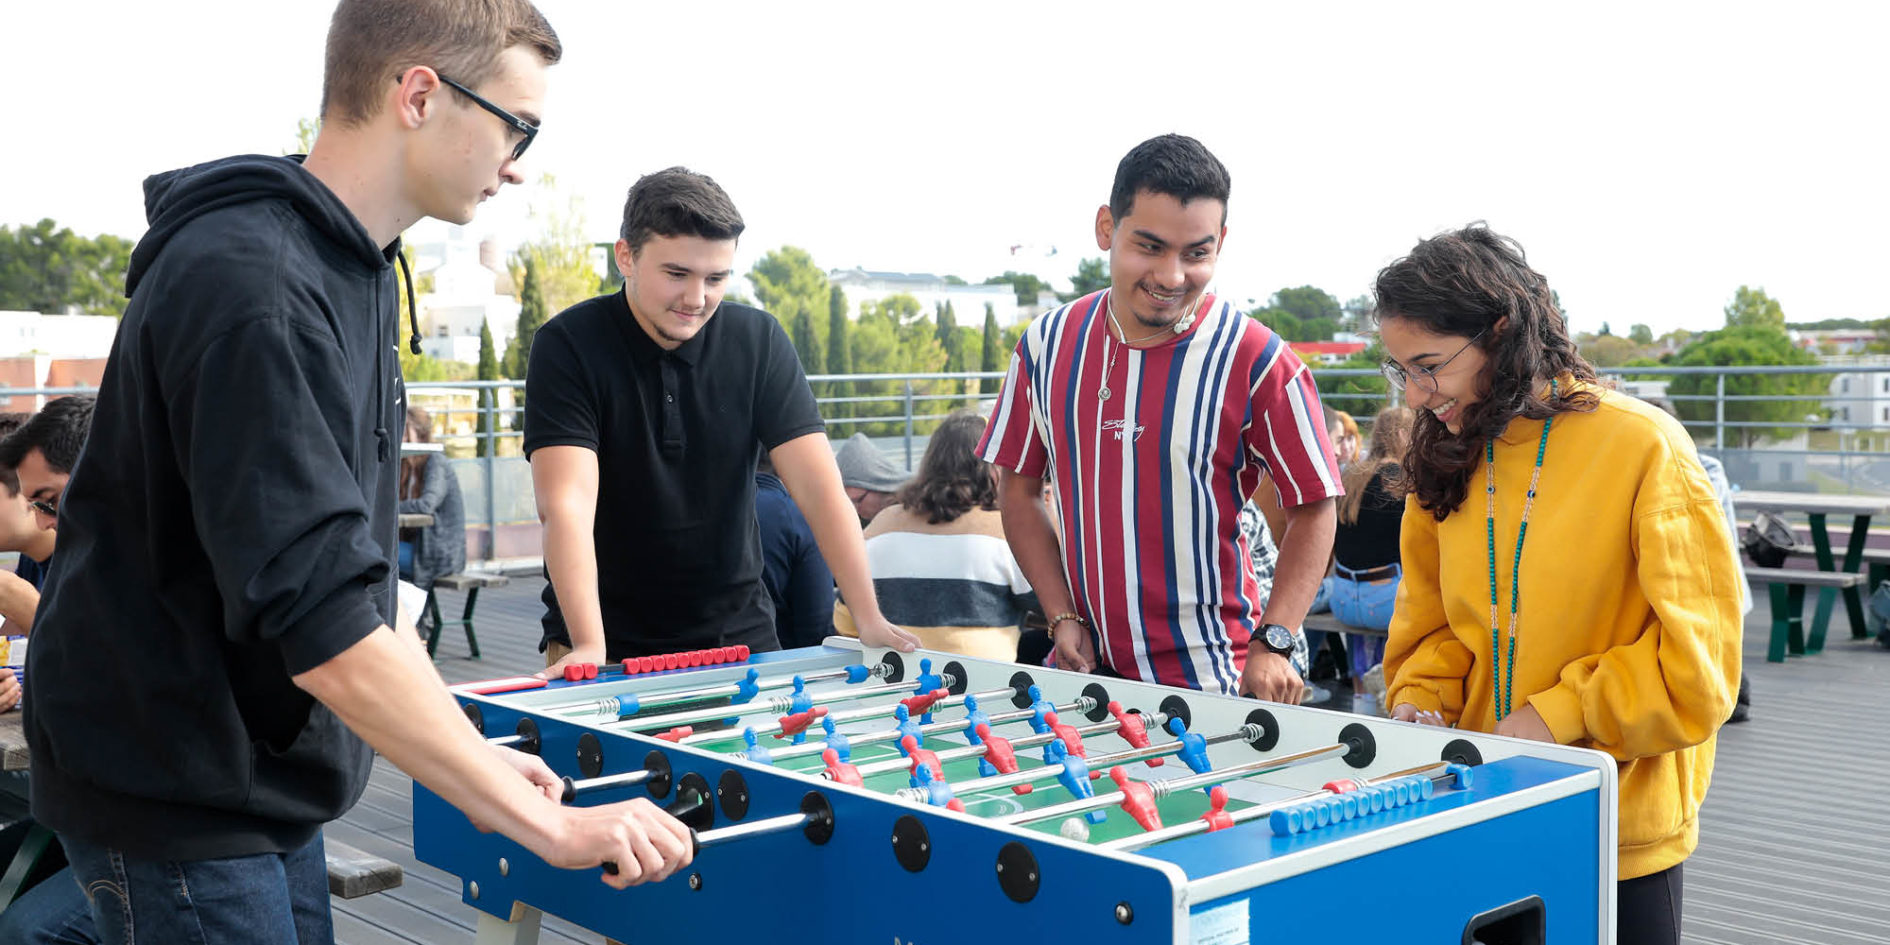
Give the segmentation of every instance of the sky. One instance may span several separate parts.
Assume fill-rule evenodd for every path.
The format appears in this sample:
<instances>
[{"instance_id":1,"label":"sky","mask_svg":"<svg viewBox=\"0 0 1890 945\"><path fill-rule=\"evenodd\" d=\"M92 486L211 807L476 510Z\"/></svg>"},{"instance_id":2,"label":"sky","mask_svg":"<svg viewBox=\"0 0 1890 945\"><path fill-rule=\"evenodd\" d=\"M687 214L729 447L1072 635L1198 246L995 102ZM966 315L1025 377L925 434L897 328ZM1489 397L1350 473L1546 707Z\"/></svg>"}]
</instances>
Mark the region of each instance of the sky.
<instances>
[{"instance_id":1,"label":"sky","mask_svg":"<svg viewBox=\"0 0 1890 945\"><path fill-rule=\"evenodd\" d=\"M1890 6L1871 3L1123 3L1094 0L929 3L673 3L540 0L566 51L551 74L543 129L524 163L533 182L488 202L466 233L512 246L536 235L531 208L578 203L593 240L614 239L624 192L637 175L680 163L716 177L747 218L738 270L781 244L804 247L822 267L951 273L975 282L1008 269L1035 272L1061 286L1095 247L1092 223L1122 155L1140 140L1169 131L1197 136L1228 165L1234 187L1216 289L1237 300L1261 300L1282 287L1317 285L1343 301L1369 292L1374 273L1424 237L1480 219L1519 241L1559 294L1575 329L1713 329L1738 285L1764 286L1793 321L1890 315L1889 85L1879 67ZM50 218L83 234L141 235L145 175L239 152L281 153L293 146L296 122L317 114L328 0L10 3L2 15L13 42L0 64L9 128L0 156L0 225ZM411 237L438 240L446 227L423 223Z\"/></svg>"}]
</instances>

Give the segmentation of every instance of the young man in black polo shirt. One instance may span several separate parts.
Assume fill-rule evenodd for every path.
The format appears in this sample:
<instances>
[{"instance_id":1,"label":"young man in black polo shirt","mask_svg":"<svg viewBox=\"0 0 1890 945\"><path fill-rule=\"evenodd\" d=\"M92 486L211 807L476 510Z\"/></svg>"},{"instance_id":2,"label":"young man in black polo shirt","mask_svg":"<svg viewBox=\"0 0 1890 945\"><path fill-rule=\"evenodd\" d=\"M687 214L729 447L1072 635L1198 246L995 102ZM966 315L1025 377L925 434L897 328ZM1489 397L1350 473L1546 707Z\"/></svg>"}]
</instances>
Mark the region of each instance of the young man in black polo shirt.
<instances>
[{"instance_id":1,"label":"young man in black polo shirt","mask_svg":"<svg viewBox=\"0 0 1890 945\"><path fill-rule=\"evenodd\" d=\"M865 644L911 650L918 640L880 615L866 563L864 542L800 364L788 338L772 315L748 306L724 302L743 221L725 192L707 176L675 168L644 176L630 190L614 258L626 278L623 291L578 303L549 322L534 336L527 382L525 450L531 462L550 582L544 594L548 674L564 665L739 644L758 650L778 649L771 601L761 580L762 562L754 510L756 450L766 448L781 480L805 515L825 559L858 618Z\"/></svg>"}]
</instances>

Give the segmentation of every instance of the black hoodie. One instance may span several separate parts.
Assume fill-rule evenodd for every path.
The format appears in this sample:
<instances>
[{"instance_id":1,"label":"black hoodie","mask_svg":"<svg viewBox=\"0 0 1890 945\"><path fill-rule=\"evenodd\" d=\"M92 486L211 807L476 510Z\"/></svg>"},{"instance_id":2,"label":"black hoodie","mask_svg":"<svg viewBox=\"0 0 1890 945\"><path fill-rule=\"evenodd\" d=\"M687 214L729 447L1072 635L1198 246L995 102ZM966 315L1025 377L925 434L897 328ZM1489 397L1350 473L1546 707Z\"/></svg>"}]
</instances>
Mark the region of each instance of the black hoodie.
<instances>
[{"instance_id":1,"label":"black hoodie","mask_svg":"<svg viewBox=\"0 0 1890 945\"><path fill-rule=\"evenodd\" d=\"M60 505L58 561L44 590L29 658L25 724L31 752L34 815L57 831L144 857L185 860L294 850L359 799L372 754L334 715L293 684L291 676L322 664L392 619L398 431L402 396L396 344L395 246L379 247L337 197L293 159L246 155L151 177L145 183L150 228L133 253L127 284L130 301L104 372L90 434Z\"/></svg>"}]
</instances>

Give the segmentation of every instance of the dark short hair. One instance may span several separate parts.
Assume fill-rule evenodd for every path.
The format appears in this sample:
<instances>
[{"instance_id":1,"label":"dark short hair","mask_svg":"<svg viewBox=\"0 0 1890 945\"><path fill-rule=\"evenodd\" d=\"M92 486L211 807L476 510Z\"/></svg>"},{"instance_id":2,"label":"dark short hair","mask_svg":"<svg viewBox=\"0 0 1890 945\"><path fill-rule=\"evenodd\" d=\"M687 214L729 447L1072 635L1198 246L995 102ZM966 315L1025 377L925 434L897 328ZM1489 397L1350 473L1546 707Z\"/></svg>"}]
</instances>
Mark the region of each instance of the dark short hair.
<instances>
[{"instance_id":1,"label":"dark short hair","mask_svg":"<svg viewBox=\"0 0 1890 945\"><path fill-rule=\"evenodd\" d=\"M620 234L634 255L653 237L691 236L716 241L739 239L746 225L727 193L711 177L677 166L640 177L628 191Z\"/></svg>"},{"instance_id":2,"label":"dark short hair","mask_svg":"<svg viewBox=\"0 0 1890 945\"><path fill-rule=\"evenodd\" d=\"M0 441L8 436L25 424L31 414L19 412L0 412ZM0 485L4 485L10 495L17 496L20 488L16 471L12 465L0 466Z\"/></svg>"},{"instance_id":3,"label":"dark short hair","mask_svg":"<svg viewBox=\"0 0 1890 945\"><path fill-rule=\"evenodd\" d=\"M321 114L324 119L354 126L373 118L390 83L415 66L426 66L476 91L498 71L501 53L516 45L533 50L546 65L556 64L562 56L561 42L540 11L528 0L342 0L335 10L327 36Z\"/></svg>"},{"instance_id":4,"label":"dark short hair","mask_svg":"<svg viewBox=\"0 0 1890 945\"><path fill-rule=\"evenodd\" d=\"M55 472L69 474L76 463L88 433L96 399L90 395L71 395L48 401L44 408L26 420L24 424L0 441L0 465L14 472L28 453L36 448L41 451L47 463Z\"/></svg>"},{"instance_id":5,"label":"dark short hair","mask_svg":"<svg viewBox=\"0 0 1890 945\"><path fill-rule=\"evenodd\" d=\"M997 509L998 493L989 465L977 454L976 447L986 428L986 421L972 410L960 409L948 416L932 434L916 476L897 493L895 501L914 514L924 516L930 524L950 523L974 508L992 511Z\"/></svg>"},{"instance_id":6,"label":"dark short hair","mask_svg":"<svg viewBox=\"0 0 1890 945\"><path fill-rule=\"evenodd\" d=\"M1230 176L1225 166L1195 138L1175 134L1167 134L1141 142L1119 162L1111 193L1110 210L1113 219L1119 222L1131 213L1136 195L1144 191L1172 196L1183 204L1202 198L1218 200L1223 205L1223 224L1231 187Z\"/></svg>"}]
</instances>

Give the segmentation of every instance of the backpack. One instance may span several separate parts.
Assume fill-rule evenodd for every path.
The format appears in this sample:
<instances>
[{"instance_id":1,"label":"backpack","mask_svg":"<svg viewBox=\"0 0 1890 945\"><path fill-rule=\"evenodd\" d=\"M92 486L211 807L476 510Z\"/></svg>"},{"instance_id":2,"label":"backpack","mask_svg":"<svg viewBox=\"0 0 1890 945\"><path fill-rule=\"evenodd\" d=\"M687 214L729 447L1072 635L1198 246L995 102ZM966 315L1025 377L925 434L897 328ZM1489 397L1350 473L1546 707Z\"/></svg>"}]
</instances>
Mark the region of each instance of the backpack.
<instances>
[{"instance_id":1,"label":"backpack","mask_svg":"<svg viewBox=\"0 0 1890 945\"><path fill-rule=\"evenodd\" d=\"M1740 542L1745 553L1758 567L1775 568L1782 567L1797 543L1796 532L1782 516L1774 512L1762 511L1757 513L1752 523L1743 530Z\"/></svg>"}]
</instances>

